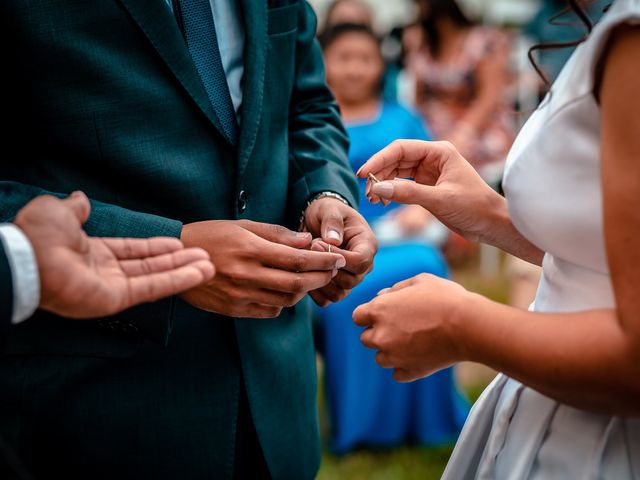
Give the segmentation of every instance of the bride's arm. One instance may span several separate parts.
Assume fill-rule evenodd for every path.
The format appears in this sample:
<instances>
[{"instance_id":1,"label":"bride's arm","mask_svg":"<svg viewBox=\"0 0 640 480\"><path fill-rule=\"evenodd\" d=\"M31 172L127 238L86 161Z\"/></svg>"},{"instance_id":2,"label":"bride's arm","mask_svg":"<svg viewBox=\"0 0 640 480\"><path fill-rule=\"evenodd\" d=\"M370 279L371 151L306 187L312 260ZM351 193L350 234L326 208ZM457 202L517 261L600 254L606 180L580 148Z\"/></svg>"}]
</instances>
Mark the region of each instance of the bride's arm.
<instances>
[{"instance_id":1,"label":"bride's arm","mask_svg":"<svg viewBox=\"0 0 640 480\"><path fill-rule=\"evenodd\" d=\"M640 96L636 75L640 68L640 28L619 31L610 46L600 92L601 106L601 144L606 246L616 301L616 310L547 314L528 312L498 304L444 280L426 276L397 286L354 313L356 324L371 326L362 334L363 344L380 350L376 359L382 366L395 368L398 380L414 379L457 361L470 360L484 363L561 402L592 411L626 415L640 415L640 207L640 160Z\"/></svg>"}]
</instances>

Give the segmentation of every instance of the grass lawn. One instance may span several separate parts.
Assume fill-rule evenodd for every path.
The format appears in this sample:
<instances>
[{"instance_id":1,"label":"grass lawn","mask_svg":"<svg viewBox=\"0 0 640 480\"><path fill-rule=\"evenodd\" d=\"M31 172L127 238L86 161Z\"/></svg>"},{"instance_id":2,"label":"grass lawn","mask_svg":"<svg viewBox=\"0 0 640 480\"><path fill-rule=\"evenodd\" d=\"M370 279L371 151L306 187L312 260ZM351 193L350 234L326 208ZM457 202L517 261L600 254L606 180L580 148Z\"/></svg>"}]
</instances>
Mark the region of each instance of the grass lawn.
<instances>
[{"instance_id":1,"label":"grass lawn","mask_svg":"<svg viewBox=\"0 0 640 480\"><path fill-rule=\"evenodd\" d=\"M439 479L445 467L453 448L453 445L436 448L426 448L415 446L407 446L391 450L362 450L340 457L335 456L325 451L323 455L321 468L317 480L424 480ZM475 265L454 271L454 278L469 289L483 294L497 301L505 302L508 294L508 282L504 274L500 274L494 278L484 278L480 276ZM483 367L471 364L464 364L458 367L457 376L459 385L471 400L475 401L492 377L492 373ZM327 424L324 398L320 398L320 413L323 438L327 435Z\"/></svg>"}]
</instances>

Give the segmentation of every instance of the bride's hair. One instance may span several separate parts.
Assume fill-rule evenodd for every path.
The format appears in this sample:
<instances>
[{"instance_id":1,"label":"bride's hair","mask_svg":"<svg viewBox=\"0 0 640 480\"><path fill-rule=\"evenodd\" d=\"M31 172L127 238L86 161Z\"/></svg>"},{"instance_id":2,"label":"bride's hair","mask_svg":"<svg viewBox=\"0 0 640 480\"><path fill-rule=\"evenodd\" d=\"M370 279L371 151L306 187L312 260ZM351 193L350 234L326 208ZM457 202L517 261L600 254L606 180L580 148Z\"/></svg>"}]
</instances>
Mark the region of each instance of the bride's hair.
<instances>
[{"instance_id":1,"label":"bride's hair","mask_svg":"<svg viewBox=\"0 0 640 480\"><path fill-rule=\"evenodd\" d=\"M566 25L566 22L560 21L561 17L570 12L574 13L585 27L585 31L584 35L572 41L541 44L533 45L528 52L528 57L532 65L547 87L550 88L551 83L548 77L536 60L534 56L534 52L538 51L574 47L578 45L587 39L593 27L592 22L578 0L566 0L567 6L551 18L548 22L554 25ZM609 7L607 5L605 12Z\"/></svg>"}]
</instances>

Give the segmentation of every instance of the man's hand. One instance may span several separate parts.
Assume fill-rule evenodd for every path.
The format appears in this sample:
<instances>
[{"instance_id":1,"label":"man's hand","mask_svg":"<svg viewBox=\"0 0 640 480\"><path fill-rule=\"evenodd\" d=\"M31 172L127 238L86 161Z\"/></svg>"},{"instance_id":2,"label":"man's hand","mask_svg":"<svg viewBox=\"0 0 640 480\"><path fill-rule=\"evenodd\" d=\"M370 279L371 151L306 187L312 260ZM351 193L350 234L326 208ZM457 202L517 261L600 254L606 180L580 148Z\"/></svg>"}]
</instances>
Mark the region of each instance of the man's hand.
<instances>
[{"instance_id":1,"label":"man's hand","mask_svg":"<svg viewBox=\"0 0 640 480\"><path fill-rule=\"evenodd\" d=\"M185 293L182 298L199 308L233 317L245 317L268 318L278 316L283 308L295 305L309 292L325 286L347 262L341 254L312 251L308 249L312 240L311 234L294 232L280 226L243 220L227 221L195 222L184 226L181 238L185 245L201 247L208 251L216 266L217 276L205 285Z\"/></svg>"},{"instance_id":2,"label":"man's hand","mask_svg":"<svg viewBox=\"0 0 640 480\"><path fill-rule=\"evenodd\" d=\"M71 318L88 318L112 315L140 303L152 301L184 291L210 279L215 273L207 253L200 249L185 249L179 240L172 238L161 238L141 239L88 237L82 228L90 213L90 203L83 193L76 192L66 199L62 200L49 196L38 197L25 206L18 214L14 222L30 240L37 260L41 286L40 308Z\"/></svg>"},{"instance_id":3,"label":"man's hand","mask_svg":"<svg viewBox=\"0 0 640 480\"><path fill-rule=\"evenodd\" d=\"M311 296L317 304L324 307L333 302L339 301L346 297L350 292L373 269L373 260L378 248L376 239L367 222L357 211L335 198L325 197L314 201L307 209L305 213L306 228L315 237L322 240L314 243L312 249L316 251L327 251L331 245L331 252L337 252L346 258L346 266L333 278L329 284L310 292Z\"/></svg>"}]
</instances>

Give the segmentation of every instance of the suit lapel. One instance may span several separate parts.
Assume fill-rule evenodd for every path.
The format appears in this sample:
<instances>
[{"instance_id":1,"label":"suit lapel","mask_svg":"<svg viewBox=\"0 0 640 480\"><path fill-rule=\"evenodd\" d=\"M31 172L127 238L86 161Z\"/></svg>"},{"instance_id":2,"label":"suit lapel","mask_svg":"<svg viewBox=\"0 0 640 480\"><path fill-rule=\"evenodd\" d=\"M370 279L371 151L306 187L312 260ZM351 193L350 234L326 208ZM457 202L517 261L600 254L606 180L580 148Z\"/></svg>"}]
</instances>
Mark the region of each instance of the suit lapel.
<instances>
[{"instance_id":1,"label":"suit lapel","mask_svg":"<svg viewBox=\"0 0 640 480\"><path fill-rule=\"evenodd\" d=\"M163 1L157 0L119 0L137 24L186 91L226 141L226 137L209 99L205 89L189 53L177 23L169 8L165 6Z\"/></svg>"},{"instance_id":2,"label":"suit lapel","mask_svg":"<svg viewBox=\"0 0 640 480\"><path fill-rule=\"evenodd\" d=\"M241 0L244 19L245 37L244 71L243 80L243 98L241 110L241 126L238 165L238 178L242 177L252 152L255 146L258 128L260 123L264 98L264 83L266 60L266 50L268 41L267 34L267 1Z\"/></svg>"}]
</instances>

